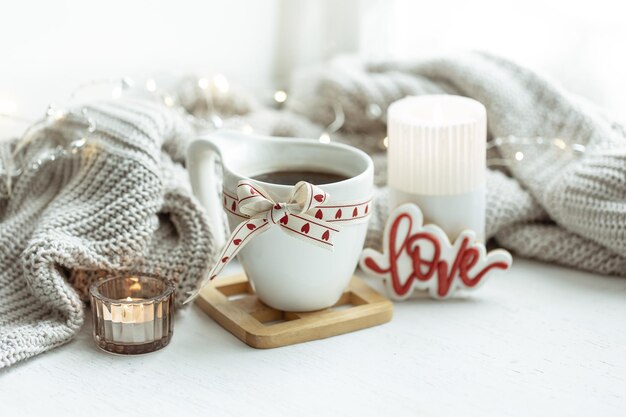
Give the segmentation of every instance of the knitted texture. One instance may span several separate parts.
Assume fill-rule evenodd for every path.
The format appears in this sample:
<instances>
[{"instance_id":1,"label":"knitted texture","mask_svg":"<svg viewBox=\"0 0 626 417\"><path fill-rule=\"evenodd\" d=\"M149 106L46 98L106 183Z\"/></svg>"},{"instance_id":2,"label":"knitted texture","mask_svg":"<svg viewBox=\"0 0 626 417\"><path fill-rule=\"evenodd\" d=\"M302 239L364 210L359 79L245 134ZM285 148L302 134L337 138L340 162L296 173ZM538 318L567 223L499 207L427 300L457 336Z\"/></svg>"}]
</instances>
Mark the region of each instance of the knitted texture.
<instances>
[{"instance_id":1,"label":"knitted texture","mask_svg":"<svg viewBox=\"0 0 626 417\"><path fill-rule=\"evenodd\" d=\"M97 128L80 152L43 163L38 170L26 169L14 182L10 198L2 199L0 207L0 369L67 342L81 328L86 291L92 280L110 273L146 274L167 277L177 285L177 302L181 302L208 269L214 250L208 222L198 204L191 195L185 170L182 166L185 142L192 134L190 127L175 112L139 99L85 106L86 113L95 121ZM84 118L78 110L43 133L42 138L28 145L25 156L26 166L30 166L51 140L59 137L71 140L86 132Z\"/></svg>"},{"instance_id":2,"label":"knitted texture","mask_svg":"<svg viewBox=\"0 0 626 417\"><path fill-rule=\"evenodd\" d=\"M488 128L491 138L504 136L560 138L567 144L582 144L587 148L582 156L555 146L526 145L521 143L502 144L487 156L513 160L517 151L525 153L523 161L512 164L506 173L490 170L487 177L487 236L495 238L498 244L520 255L596 272L626 276L626 140L623 126L607 118L597 109L530 71L506 60L485 54L471 54L413 63L386 63L367 66L355 61L338 60L325 67L307 71L297 76L290 91L289 108L272 116L265 111L261 122L254 112L245 118L258 131L274 134L316 137L333 122L338 102L346 118L341 131L333 134L333 139L359 147L372 154L376 167L377 201L368 232L367 246L379 247L388 210L386 195L386 159L380 145L386 129L384 117L372 117L370 109L373 105L385 112L392 102L408 95L448 93L471 97L483 103L488 111Z\"/></svg>"},{"instance_id":3,"label":"knitted texture","mask_svg":"<svg viewBox=\"0 0 626 417\"><path fill-rule=\"evenodd\" d=\"M387 214L386 157L380 143L386 134L385 117L372 117L372 104L384 114L390 103L408 95L448 93L473 97L487 106L490 137L505 136L560 138L566 143L587 146L582 156L556 147L510 143L491 150L488 156L512 160L517 151L526 157L505 171L489 170L487 177L487 235L516 254L596 272L626 276L626 135L623 126L607 118L602 112L526 69L503 59L483 54L472 54L412 63L387 63L369 65L343 60L303 73L294 79L287 108L280 111L265 108L239 92L224 104L212 103L224 115L241 115L224 121L224 128L251 125L256 132L279 136L318 137L334 120L338 103L346 119L340 131L331 134L332 139L354 145L370 153L376 166L376 203L370 223L366 246L379 247ZM179 114L147 101L127 100L86 106L86 110L98 128L82 151L44 164L37 171L26 170L13 183L11 197L0 200L0 368L66 343L81 327L87 288L94 279L110 273L155 274L171 278L178 286L178 303L207 271L214 254L210 229L190 191L182 162L187 140L194 132ZM85 132L84 119L78 110L50 129L44 137L74 139ZM193 92L194 81L182 80L178 100L191 112L203 118L212 112ZM26 167L36 160L48 140L32 142L24 157Z\"/></svg>"}]
</instances>

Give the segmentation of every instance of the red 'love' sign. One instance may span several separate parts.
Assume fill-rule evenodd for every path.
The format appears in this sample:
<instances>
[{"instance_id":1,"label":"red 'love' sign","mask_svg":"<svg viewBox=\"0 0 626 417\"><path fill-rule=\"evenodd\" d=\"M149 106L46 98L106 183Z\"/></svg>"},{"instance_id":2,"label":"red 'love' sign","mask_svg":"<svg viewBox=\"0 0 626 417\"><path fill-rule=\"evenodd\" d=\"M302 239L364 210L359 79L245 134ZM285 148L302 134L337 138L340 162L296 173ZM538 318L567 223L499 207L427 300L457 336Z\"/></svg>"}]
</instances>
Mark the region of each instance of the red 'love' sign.
<instances>
[{"instance_id":1,"label":"red 'love' sign","mask_svg":"<svg viewBox=\"0 0 626 417\"><path fill-rule=\"evenodd\" d=\"M484 244L475 241L475 233L470 230L463 231L452 245L443 230L434 224L423 225L423 216L419 208L413 204L404 204L393 211L387 222L383 239L383 253L370 249L365 249L362 254L360 264L365 272L384 278L388 295L395 300L405 299L410 296L414 289L427 290L432 297L442 299L451 296L458 289L477 288L483 281L488 272L495 269L508 269L512 263L512 257L506 250L498 249L487 253Z\"/></svg>"}]
</instances>

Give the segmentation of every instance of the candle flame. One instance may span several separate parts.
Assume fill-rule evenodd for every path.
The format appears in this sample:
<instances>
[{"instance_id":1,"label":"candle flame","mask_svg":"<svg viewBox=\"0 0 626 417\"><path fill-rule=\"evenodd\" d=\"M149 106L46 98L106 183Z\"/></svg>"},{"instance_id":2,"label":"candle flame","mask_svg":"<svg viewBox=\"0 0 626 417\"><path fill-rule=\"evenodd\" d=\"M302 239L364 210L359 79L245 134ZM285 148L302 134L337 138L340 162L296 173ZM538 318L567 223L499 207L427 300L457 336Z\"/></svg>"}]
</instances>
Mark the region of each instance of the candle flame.
<instances>
[{"instance_id":1,"label":"candle flame","mask_svg":"<svg viewBox=\"0 0 626 417\"><path fill-rule=\"evenodd\" d=\"M129 290L132 291L137 291L141 290L142 286L140 282L139 284L139 278L135 277L130 277L131 282L132 282L129 287Z\"/></svg>"}]
</instances>

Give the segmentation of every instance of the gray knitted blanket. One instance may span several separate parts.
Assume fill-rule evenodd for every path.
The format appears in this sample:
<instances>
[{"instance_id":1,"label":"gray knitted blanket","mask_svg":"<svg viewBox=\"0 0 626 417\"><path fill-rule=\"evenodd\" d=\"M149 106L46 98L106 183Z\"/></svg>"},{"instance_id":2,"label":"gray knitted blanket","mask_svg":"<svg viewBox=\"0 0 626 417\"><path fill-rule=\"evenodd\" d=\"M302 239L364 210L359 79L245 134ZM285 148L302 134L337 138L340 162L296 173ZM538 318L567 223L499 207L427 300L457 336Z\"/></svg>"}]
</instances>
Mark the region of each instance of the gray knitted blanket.
<instances>
[{"instance_id":1,"label":"gray knitted blanket","mask_svg":"<svg viewBox=\"0 0 626 417\"><path fill-rule=\"evenodd\" d=\"M193 136L189 125L168 108L143 101L127 101L89 106L85 109L97 128L80 151L50 160L46 157L38 169L27 168L13 183L10 198L0 199L0 369L69 341L83 323L84 297L91 279L108 273L156 274L168 277L178 285L178 303L205 272L213 253L211 234L203 212L191 196L186 173L182 165L185 141ZM81 112L77 111L44 132L42 139L31 143L25 154L26 168L40 159L44 149L50 142L79 138L85 134L86 124Z\"/></svg>"},{"instance_id":2,"label":"gray knitted blanket","mask_svg":"<svg viewBox=\"0 0 626 417\"><path fill-rule=\"evenodd\" d=\"M386 135L384 115L389 104L407 95L446 93L468 96L482 102L487 108L489 134L491 138L513 135L522 138L545 137L548 144L503 143L491 150L488 159L497 158L513 162L506 170L489 170L487 180L487 235L503 247L512 250L515 254L599 273L626 276L626 133L623 125L606 117L600 110L559 88L557 84L509 61L489 55L474 53L414 63L390 63L366 65L354 61L338 60L325 67L308 71L296 77L289 95L287 111L253 110L244 118L255 130L275 135L319 137L325 127L331 125L336 117L336 103L340 104L345 120L340 131L331 134L332 139L352 144L369 152L375 160L379 193L366 244L371 247L379 246L388 211L386 195L386 156L380 145ZM573 152L572 145L584 145L585 153ZM372 117L372 105L384 117ZM516 152L523 152L524 160L516 162ZM558 138L560 147L551 144Z\"/></svg>"},{"instance_id":3,"label":"gray knitted blanket","mask_svg":"<svg viewBox=\"0 0 626 417\"><path fill-rule=\"evenodd\" d=\"M377 166L378 198L366 245L378 247L387 211L385 193L385 153L380 144L386 134L384 117L376 117L372 104L383 116L389 103L405 96L430 93L453 93L475 98L487 106L490 137L506 136L560 138L565 148L535 144L501 143L488 156L511 160L518 151L524 152L524 159L505 170L492 170L488 174L487 233L500 245L520 255L601 273L626 276L626 135L623 126L607 118L602 112L527 70L503 59L479 54L407 64L388 63L368 66L352 62L339 62L301 74L294 81L285 110L269 109L240 93L211 102L224 114L241 116L227 120L224 127L252 126L256 132L280 136L318 137L334 119L338 102L346 119L340 131L331 133L331 138L357 146L371 153ZM26 170L13 184L11 198L0 198L0 369L69 341L84 321L82 298L91 279L112 271L170 276L179 286L179 301L205 272L213 255L210 231L199 207L191 196L182 162L185 140L194 134L177 113L146 101L126 101L88 106L87 111L98 127L82 151L43 163L38 170ZM46 133L51 137L72 138L84 133L85 122L78 112ZM177 98L193 115L206 116L206 106L182 84ZM39 157L40 145L36 142L28 148L25 158L27 167ZM583 154L570 151L572 143L586 146Z\"/></svg>"}]
</instances>

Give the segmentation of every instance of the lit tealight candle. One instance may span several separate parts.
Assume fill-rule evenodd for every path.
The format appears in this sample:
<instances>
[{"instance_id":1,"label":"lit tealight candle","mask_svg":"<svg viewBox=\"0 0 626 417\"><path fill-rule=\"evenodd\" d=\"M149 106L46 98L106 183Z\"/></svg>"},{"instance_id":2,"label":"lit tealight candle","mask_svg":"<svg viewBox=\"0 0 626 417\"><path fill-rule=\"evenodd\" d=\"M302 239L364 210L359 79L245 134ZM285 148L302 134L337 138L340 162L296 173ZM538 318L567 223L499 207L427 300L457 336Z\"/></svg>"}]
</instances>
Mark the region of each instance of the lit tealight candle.
<instances>
[{"instance_id":1,"label":"lit tealight candle","mask_svg":"<svg viewBox=\"0 0 626 417\"><path fill-rule=\"evenodd\" d=\"M94 323L94 338L98 346L104 350L115 353L130 354L145 353L160 349L169 343L172 333L172 317L174 306L174 287L169 281L153 277L142 277L113 277L95 283L90 287L91 301Z\"/></svg>"},{"instance_id":2,"label":"lit tealight candle","mask_svg":"<svg viewBox=\"0 0 626 417\"><path fill-rule=\"evenodd\" d=\"M453 95L425 95L405 98L393 103L388 110L388 182L390 193L390 209L407 202L416 203L422 211L426 222L438 224L453 241L463 229L475 230L478 241L484 241L485 225L485 184L486 162L486 110L482 104L472 99Z\"/></svg>"}]
</instances>

